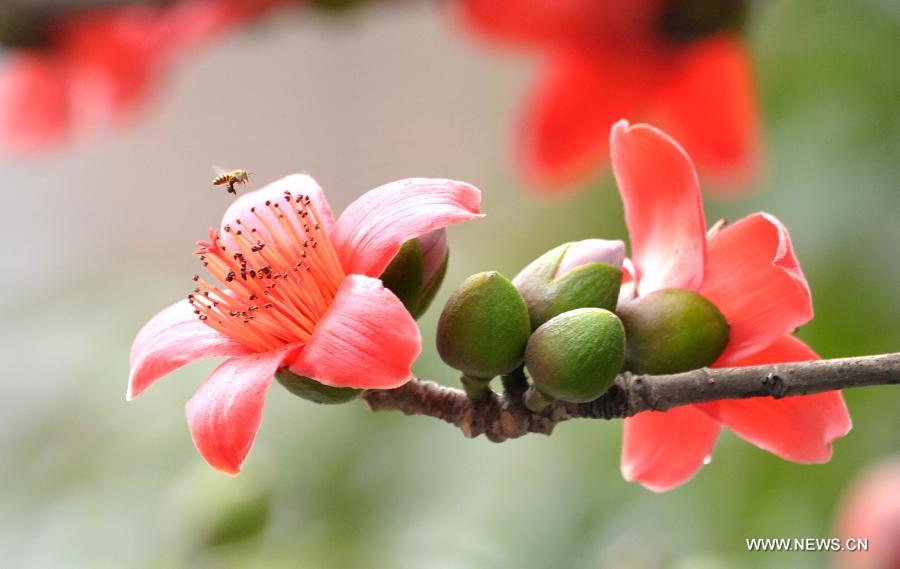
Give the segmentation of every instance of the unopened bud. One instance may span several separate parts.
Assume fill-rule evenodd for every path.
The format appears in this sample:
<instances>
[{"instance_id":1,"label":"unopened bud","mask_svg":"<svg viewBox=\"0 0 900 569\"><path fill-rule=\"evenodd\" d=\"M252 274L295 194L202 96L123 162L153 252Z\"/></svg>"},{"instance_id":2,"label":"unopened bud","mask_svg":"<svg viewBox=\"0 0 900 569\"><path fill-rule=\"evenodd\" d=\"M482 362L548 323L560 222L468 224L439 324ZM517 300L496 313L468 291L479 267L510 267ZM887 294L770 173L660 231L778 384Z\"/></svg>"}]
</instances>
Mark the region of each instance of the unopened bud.
<instances>
[{"instance_id":1,"label":"unopened bud","mask_svg":"<svg viewBox=\"0 0 900 569\"><path fill-rule=\"evenodd\" d=\"M296 396L318 404L337 404L344 403L354 400L361 394L363 390L347 387L334 387L325 385L311 378L295 374L285 369L276 373L275 377L279 383Z\"/></svg>"},{"instance_id":2,"label":"unopened bud","mask_svg":"<svg viewBox=\"0 0 900 569\"><path fill-rule=\"evenodd\" d=\"M598 239L590 239L582 241L567 243L555 248L534 260L512 280L524 299L528 308L532 329L536 329L553 317L571 310L590 307L611 310L615 308L622 279L621 269L625 254L624 242Z\"/></svg>"},{"instance_id":3,"label":"unopened bud","mask_svg":"<svg viewBox=\"0 0 900 569\"><path fill-rule=\"evenodd\" d=\"M437 328L437 349L443 361L468 376L478 378L489 378L507 373L519 366L523 360L525 348L531 331L527 309L523 300L511 282L499 273L491 271L473 275L466 279L450 297L440 317Z\"/></svg>"},{"instance_id":4,"label":"unopened bud","mask_svg":"<svg viewBox=\"0 0 900 569\"><path fill-rule=\"evenodd\" d=\"M726 347L729 337L729 327L723 315L711 302L696 292L680 289L662 289L623 304L617 311L624 325L627 337L626 368L637 373L658 374L677 373L707 366L716 361Z\"/></svg>"},{"instance_id":5,"label":"unopened bud","mask_svg":"<svg viewBox=\"0 0 900 569\"><path fill-rule=\"evenodd\" d=\"M440 287L446 272L449 254L446 230L438 229L404 243L399 251L380 277L385 286L397 296L414 318L418 318L426 311Z\"/></svg>"},{"instance_id":6,"label":"unopened bud","mask_svg":"<svg viewBox=\"0 0 900 569\"><path fill-rule=\"evenodd\" d=\"M555 316L537 329L528 342L525 359L526 366L537 389L542 393L555 399L570 402L586 402L596 399L608 389L621 369L625 358L625 331L619 318L610 311L597 308L581 308Z\"/></svg>"}]
</instances>

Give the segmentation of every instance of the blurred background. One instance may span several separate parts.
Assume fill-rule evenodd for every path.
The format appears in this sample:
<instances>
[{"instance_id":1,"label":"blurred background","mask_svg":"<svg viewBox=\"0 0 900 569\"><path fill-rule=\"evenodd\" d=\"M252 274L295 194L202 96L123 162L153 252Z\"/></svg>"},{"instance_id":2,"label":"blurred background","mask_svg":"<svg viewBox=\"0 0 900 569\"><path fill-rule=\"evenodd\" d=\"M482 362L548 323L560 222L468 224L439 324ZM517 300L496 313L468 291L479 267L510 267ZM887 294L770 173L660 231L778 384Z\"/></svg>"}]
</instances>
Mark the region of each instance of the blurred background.
<instances>
[{"instance_id":1,"label":"blurred background","mask_svg":"<svg viewBox=\"0 0 900 569\"><path fill-rule=\"evenodd\" d=\"M0 161L5 241L3 295L10 302L0 329L5 365L0 390L0 550L8 567L501 568L821 568L829 562L825 553L748 553L745 537L831 537L841 490L866 462L900 449L900 388L881 387L846 393L855 429L836 443L833 461L808 467L785 462L723 431L711 464L681 488L659 496L623 481L618 469L622 422L574 421L561 425L551 438L534 435L499 445L465 437L434 419L367 412L360 402L330 408L307 403L273 384L258 441L242 475L232 480L208 467L193 448L182 406L215 364L201 362L178 371L132 403L124 400L131 340L147 319L192 289L192 243L218 222L231 197L210 187L213 164L253 171L252 189L296 170L315 175L338 212L365 190L395 179L414 176L457 177L483 189L486 221L451 228L451 267L436 302L421 321L424 349L416 373L453 386L456 374L438 360L432 339L438 312L455 285L471 273L494 268L511 277L533 257L562 242L589 237L626 238L621 204L608 172L576 197L547 202L527 193L511 170L509 151L517 105L535 73L534 59L492 51L454 30L440 4L412 2L365 7L338 18L298 10L267 19L181 62L142 119L122 132L101 134L57 153ZM707 201L707 217L735 219L762 208L785 221L813 291L817 318L798 333L825 358L900 351L900 98L900 15L894 2L795 0L754 4L747 29L764 116L767 172L756 193L734 201Z\"/></svg>"}]
</instances>

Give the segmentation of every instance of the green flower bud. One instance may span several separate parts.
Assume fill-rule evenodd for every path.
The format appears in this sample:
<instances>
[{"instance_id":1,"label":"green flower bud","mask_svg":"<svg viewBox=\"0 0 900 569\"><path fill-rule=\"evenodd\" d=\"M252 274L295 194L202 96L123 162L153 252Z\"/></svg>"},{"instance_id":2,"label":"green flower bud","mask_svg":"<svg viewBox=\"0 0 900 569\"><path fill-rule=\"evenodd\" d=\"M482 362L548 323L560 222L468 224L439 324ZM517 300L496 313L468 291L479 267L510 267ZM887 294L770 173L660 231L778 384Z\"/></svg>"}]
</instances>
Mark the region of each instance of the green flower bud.
<instances>
[{"instance_id":1,"label":"green flower bud","mask_svg":"<svg viewBox=\"0 0 900 569\"><path fill-rule=\"evenodd\" d=\"M294 395L318 404L337 404L344 403L354 400L362 393L361 389L346 387L334 387L325 385L308 377L297 375L285 369L277 372L275 376L278 382Z\"/></svg>"},{"instance_id":2,"label":"green flower bud","mask_svg":"<svg viewBox=\"0 0 900 569\"><path fill-rule=\"evenodd\" d=\"M662 289L622 304L617 311L625 327L627 339L626 368L638 373L659 374L677 373L707 366L716 361L726 347L729 337L729 327L724 317L712 303L698 293L681 289Z\"/></svg>"},{"instance_id":3,"label":"green flower bud","mask_svg":"<svg viewBox=\"0 0 900 569\"><path fill-rule=\"evenodd\" d=\"M499 273L491 271L473 275L466 279L450 297L439 319L437 330L437 349L444 362L469 376L479 378L489 378L507 373L516 368L523 360L525 348L531 331L527 309L523 300L511 282Z\"/></svg>"},{"instance_id":4,"label":"green flower bud","mask_svg":"<svg viewBox=\"0 0 900 569\"><path fill-rule=\"evenodd\" d=\"M525 358L525 362L536 388L542 393L555 399L571 402L584 402L594 400L607 390L621 369L625 358L625 331L619 318L610 311L597 308L581 308L555 316L537 329L528 342Z\"/></svg>"},{"instance_id":5,"label":"green flower bud","mask_svg":"<svg viewBox=\"0 0 900 569\"><path fill-rule=\"evenodd\" d=\"M419 318L429 307L443 280L446 272L449 257L446 230L438 229L417 238L406 241L380 277L385 286L397 296L414 318Z\"/></svg>"},{"instance_id":6,"label":"green flower bud","mask_svg":"<svg viewBox=\"0 0 900 569\"><path fill-rule=\"evenodd\" d=\"M573 309L589 307L602 308L610 311L615 309L622 278L621 268L624 258L624 243L620 241L610 241L598 239L588 239L583 241L567 243L555 248L536 259L521 271L512 281L524 299L529 311L532 329L536 329L553 317Z\"/></svg>"}]
</instances>

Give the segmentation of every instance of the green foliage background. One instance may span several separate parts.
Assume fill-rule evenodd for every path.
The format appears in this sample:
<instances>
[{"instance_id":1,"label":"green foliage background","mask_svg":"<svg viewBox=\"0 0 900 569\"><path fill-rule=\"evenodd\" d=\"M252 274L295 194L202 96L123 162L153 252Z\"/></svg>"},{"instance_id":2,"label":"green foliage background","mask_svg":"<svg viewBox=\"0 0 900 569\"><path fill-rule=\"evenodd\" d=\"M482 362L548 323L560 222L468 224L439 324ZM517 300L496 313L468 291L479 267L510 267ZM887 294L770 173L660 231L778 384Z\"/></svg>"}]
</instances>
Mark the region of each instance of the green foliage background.
<instances>
[{"instance_id":1,"label":"green foliage background","mask_svg":"<svg viewBox=\"0 0 900 569\"><path fill-rule=\"evenodd\" d=\"M454 374L437 359L432 338L439 308L457 282L476 271L496 269L510 277L535 256L563 241L591 237L625 237L620 201L608 173L572 200L540 202L523 192L503 157L513 109L531 73L527 60L491 52L448 30L437 9L404 7L363 10L345 24L306 18L274 24L273 37L239 38L189 64L156 110L161 116L116 139L102 140L53 158L2 164L7 250L2 347L5 365L0 395L0 550L11 567L497 568L820 568L828 562L824 553L747 553L745 537L830 537L842 488L867 461L900 450L900 388L876 388L846 393L855 429L837 444L829 465L807 466L786 463L724 432L711 463L688 485L660 496L624 482L619 474L620 422L571 422L549 438L534 436L501 445L470 439L434 420L366 412L360 404L318 408L273 385L259 439L243 475L231 480L206 467L191 447L182 406L214 364L197 364L178 372L133 403L124 403L128 351L134 334L149 316L187 292L195 265L187 253L228 202L206 189L206 164L225 158L259 172L257 184L298 169L309 169L331 193L338 211L363 190L393 178L431 174L467 179L484 189L485 221L452 229L450 271L434 305L420 322L425 346L417 374L454 385ZM735 219L762 208L785 221L812 288L817 317L798 334L826 357L900 351L900 104L900 15L892 2L757 2L748 29L766 121L767 172L756 194L734 202L707 201L707 217ZM299 107L274 116L270 102L289 85L283 52L298 33L313 37L299 64L304 90L346 106L335 128ZM417 73L437 49L448 52L446 95L417 114L388 110L383 123L352 110L357 96L374 109L394 98L417 97ZM356 33L374 44L426 47L389 51L382 65L403 71L393 79L378 67L382 60L336 47ZM360 72L349 92L330 93L305 66L312 59L334 64L335 73ZM246 70L247 86L209 85L227 64ZM241 99L256 104L235 126L222 120ZM502 110L485 123L467 116L482 106ZM454 136L433 128L429 115L459 126ZM354 137L379 126L376 149ZM390 126L408 119L420 140ZM333 188L342 175L369 185ZM397 28L419 34L410 43L396 38ZM469 68L482 83L464 83ZM200 108L191 92L209 95ZM287 135L271 126L283 119Z\"/></svg>"}]
</instances>

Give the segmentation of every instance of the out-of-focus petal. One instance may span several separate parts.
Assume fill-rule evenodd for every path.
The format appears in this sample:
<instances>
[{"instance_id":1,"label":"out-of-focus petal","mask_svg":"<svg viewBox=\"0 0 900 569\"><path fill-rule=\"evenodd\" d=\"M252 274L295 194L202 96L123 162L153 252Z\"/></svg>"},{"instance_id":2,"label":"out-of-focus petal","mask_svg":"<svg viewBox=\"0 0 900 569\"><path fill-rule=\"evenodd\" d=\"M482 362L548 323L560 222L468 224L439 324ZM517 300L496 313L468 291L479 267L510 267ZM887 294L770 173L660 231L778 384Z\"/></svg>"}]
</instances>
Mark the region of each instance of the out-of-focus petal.
<instances>
[{"instance_id":1,"label":"out-of-focus petal","mask_svg":"<svg viewBox=\"0 0 900 569\"><path fill-rule=\"evenodd\" d=\"M759 124L755 90L749 58L745 48L737 38L730 35L719 35L686 48L661 88L652 111L670 135L682 144L701 172L716 182L714 189L734 193L750 189L749 179L757 168L759 133Z\"/></svg>"},{"instance_id":2,"label":"out-of-focus petal","mask_svg":"<svg viewBox=\"0 0 900 569\"><path fill-rule=\"evenodd\" d=\"M11 152L32 152L46 149L63 141L69 133L70 119L69 85L63 68L54 58L38 54L24 54L9 58L4 64L0 73L0 150Z\"/></svg>"},{"instance_id":3,"label":"out-of-focus petal","mask_svg":"<svg viewBox=\"0 0 900 569\"><path fill-rule=\"evenodd\" d=\"M793 251L788 231L775 217L764 213L756 213L726 227L710 239L707 248L706 271L700 293L716 305L726 318L730 326L729 343L716 365L725 366L760 351L812 318L813 310L809 287Z\"/></svg>"},{"instance_id":4,"label":"out-of-focus petal","mask_svg":"<svg viewBox=\"0 0 900 569\"><path fill-rule=\"evenodd\" d=\"M290 371L334 387L372 388L379 389L398 387L411 378L411 367L421 350L420 334L414 321L399 299L383 286L380 280L360 275L350 275L343 281L331 306L317 325L311 339L290 362Z\"/></svg>"},{"instance_id":5,"label":"out-of-focus petal","mask_svg":"<svg viewBox=\"0 0 900 569\"><path fill-rule=\"evenodd\" d=\"M636 481L654 492L663 492L678 486L689 480L709 458L720 429L718 422L692 406L683 406L664 412L647 411L625 419L621 467L623 477L629 481Z\"/></svg>"},{"instance_id":6,"label":"out-of-focus petal","mask_svg":"<svg viewBox=\"0 0 900 569\"><path fill-rule=\"evenodd\" d=\"M595 47L591 49L568 49L555 54L544 65L543 73L524 108L520 126L518 158L526 178L545 192L564 192L573 190L572 184L606 164L609 148L608 130L619 119L634 115L640 111L654 88L664 60L653 50L634 49L622 54L620 49Z\"/></svg>"},{"instance_id":7,"label":"out-of-focus petal","mask_svg":"<svg viewBox=\"0 0 900 569\"><path fill-rule=\"evenodd\" d=\"M238 250L235 239L225 228L239 229L239 225L256 229L258 239L265 243L271 243L277 240L288 243L296 240L279 222L274 204L283 207L287 205L286 192L290 192L295 198L301 195L308 196L326 232L330 232L334 224L331 208L322 189L312 177L305 174L293 174L273 182L258 190L243 194L230 205L223 216L221 236L223 243L232 250ZM294 216L287 216L281 220L293 224L298 234L303 235L303 230ZM278 234L273 236L270 230Z\"/></svg>"},{"instance_id":8,"label":"out-of-focus petal","mask_svg":"<svg viewBox=\"0 0 900 569\"><path fill-rule=\"evenodd\" d=\"M380 276L393 259L405 241L447 226L482 217L480 213L481 192L475 187L463 182L443 179L411 178L386 184L363 194L344 211L336 223L331 238L346 272L376 277Z\"/></svg>"},{"instance_id":9,"label":"out-of-focus petal","mask_svg":"<svg viewBox=\"0 0 900 569\"><path fill-rule=\"evenodd\" d=\"M186 411L190 432L196 447L205 460L216 469L231 475L237 475L251 449L262 419L262 412L268 388L275 373L287 355L295 348L290 346L283 349L228 359L215 370L186 405Z\"/></svg>"},{"instance_id":10,"label":"out-of-focus petal","mask_svg":"<svg viewBox=\"0 0 900 569\"><path fill-rule=\"evenodd\" d=\"M138 334L133 344L130 357L130 374L126 396L127 401L133 399L159 379L178 368L196 360L220 356L239 356L251 353L249 348L211 328L199 320L188 300L182 300L160 312L145 325Z\"/></svg>"},{"instance_id":11,"label":"out-of-focus petal","mask_svg":"<svg viewBox=\"0 0 900 569\"><path fill-rule=\"evenodd\" d=\"M611 134L611 149L613 169L623 201L632 250L631 258L637 272L637 290L641 296L662 288L681 288L691 290L699 288L703 275L706 238L705 233L705 220L697 175L690 159L681 147L667 135L652 126L640 124L630 126L624 119L613 126Z\"/></svg>"},{"instance_id":12,"label":"out-of-focus petal","mask_svg":"<svg viewBox=\"0 0 900 569\"><path fill-rule=\"evenodd\" d=\"M594 41L598 37L622 37L637 30L642 31L649 28L658 17L660 0L631 0L627 2L599 2L595 0L462 0L458 3L462 21L467 27L493 40L527 44L538 44L548 42Z\"/></svg>"},{"instance_id":13,"label":"out-of-focus petal","mask_svg":"<svg viewBox=\"0 0 900 569\"><path fill-rule=\"evenodd\" d=\"M831 458L833 441L847 434L853 425L841 392L834 391L810 395L775 399L770 397L724 400L697 406L744 439L786 460L805 463L817 463L826 462ZM747 366L772 363L807 361L819 358L806 344L792 336L786 335L767 348L744 359L732 362L732 366Z\"/></svg>"},{"instance_id":14,"label":"out-of-focus petal","mask_svg":"<svg viewBox=\"0 0 900 569\"><path fill-rule=\"evenodd\" d=\"M868 465L854 478L846 489L837 512L836 536L842 539L844 544L849 540L867 539L868 550L855 550L845 549L836 554L834 569L897 569L900 565L900 455L891 455Z\"/></svg>"}]
</instances>

